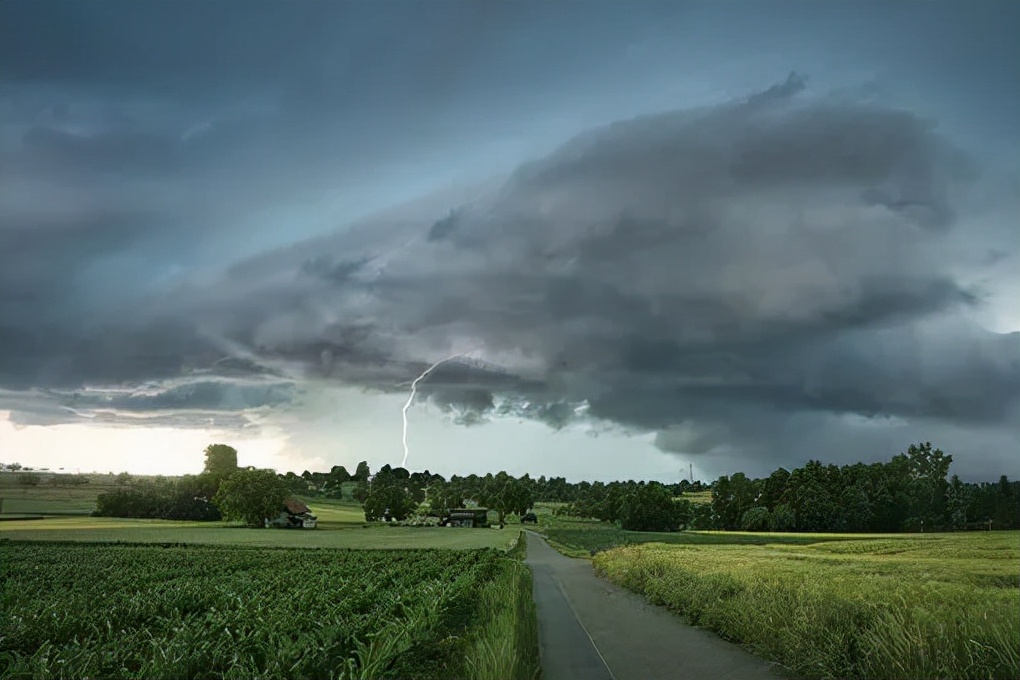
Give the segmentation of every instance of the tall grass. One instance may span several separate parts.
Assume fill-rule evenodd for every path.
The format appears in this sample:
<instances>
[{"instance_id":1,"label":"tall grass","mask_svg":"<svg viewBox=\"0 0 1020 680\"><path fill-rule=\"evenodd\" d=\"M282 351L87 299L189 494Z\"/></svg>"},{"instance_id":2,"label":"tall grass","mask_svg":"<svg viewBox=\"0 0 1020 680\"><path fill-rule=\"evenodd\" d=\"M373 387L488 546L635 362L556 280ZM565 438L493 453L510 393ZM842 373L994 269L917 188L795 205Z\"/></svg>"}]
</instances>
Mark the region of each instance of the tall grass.
<instances>
[{"instance_id":1,"label":"tall grass","mask_svg":"<svg viewBox=\"0 0 1020 680\"><path fill-rule=\"evenodd\" d=\"M598 573L684 615L691 623L709 628L734 641L745 643L758 654L809 678L881 678L891 680L929 678L1020 679L1020 534L950 536L823 543L807 546L687 546L655 544L615 549L592 558Z\"/></svg>"},{"instance_id":2,"label":"tall grass","mask_svg":"<svg viewBox=\"0 0 1020 680\"><path fill-rule=\"evenodd\" d=\"M479 618L484 624L470 642L466 654L468 677L478 680L533 680L540 676L536 611L532 593L532 580L530 572L521 560L525 552L526 538L522 531L516 545L509 552L509 557L502 562L496 575L482 590L479 597Z\"/></svg>"}]
</instances>

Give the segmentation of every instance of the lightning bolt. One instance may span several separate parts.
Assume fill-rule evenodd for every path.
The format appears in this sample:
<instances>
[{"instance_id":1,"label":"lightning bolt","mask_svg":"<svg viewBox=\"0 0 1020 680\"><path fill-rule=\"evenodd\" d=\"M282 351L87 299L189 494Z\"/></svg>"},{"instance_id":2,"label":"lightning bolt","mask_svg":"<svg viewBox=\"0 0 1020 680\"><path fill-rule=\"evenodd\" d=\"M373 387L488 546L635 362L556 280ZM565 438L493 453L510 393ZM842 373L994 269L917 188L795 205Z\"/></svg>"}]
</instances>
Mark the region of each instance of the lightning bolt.
<instances>
[{"instance_id":1,"label":"lightning bolt","mask_svg":"<svg viewBox=\"0 0 1020 680\"><path fill-rule=\"evenodd\" d=\"M403 425L402 440L404 453L401 467L406 467L409 451L407 443L407 438L408 424L407 413L415 398L417 390L418 383L427 377L435 368L444 363L451 360L466 355L463 353L459 353L443 358L429 366L422 374L412 381L409 397L403 407L402 412Z\"/></svg>"}]
</instances>

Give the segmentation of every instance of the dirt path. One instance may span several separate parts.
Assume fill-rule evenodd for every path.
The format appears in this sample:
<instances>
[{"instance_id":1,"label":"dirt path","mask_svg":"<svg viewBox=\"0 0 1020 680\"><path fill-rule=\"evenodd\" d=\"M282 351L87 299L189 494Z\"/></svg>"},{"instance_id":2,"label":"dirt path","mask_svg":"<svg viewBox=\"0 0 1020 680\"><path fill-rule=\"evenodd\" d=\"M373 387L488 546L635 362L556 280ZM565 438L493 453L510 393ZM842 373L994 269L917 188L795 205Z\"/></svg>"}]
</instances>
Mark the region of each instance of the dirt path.
<instances>
[{"instance_id":1,"label":"dirt path","mask_svg":"<svg viewBox=\"0 0 1020 680\"><path fill-rule=\"evenodd\" d=\"M711 633L688 626L667 610L647 603L644 598L596 577L590 564L584 560L567 558L554 550L538 535L528 532L527 561L534 575L534 594L538 615L540 653L544 680L703 680L707 678L722 680L762 680L784 677L773 666Z\"/></svg>"}]
</instances>

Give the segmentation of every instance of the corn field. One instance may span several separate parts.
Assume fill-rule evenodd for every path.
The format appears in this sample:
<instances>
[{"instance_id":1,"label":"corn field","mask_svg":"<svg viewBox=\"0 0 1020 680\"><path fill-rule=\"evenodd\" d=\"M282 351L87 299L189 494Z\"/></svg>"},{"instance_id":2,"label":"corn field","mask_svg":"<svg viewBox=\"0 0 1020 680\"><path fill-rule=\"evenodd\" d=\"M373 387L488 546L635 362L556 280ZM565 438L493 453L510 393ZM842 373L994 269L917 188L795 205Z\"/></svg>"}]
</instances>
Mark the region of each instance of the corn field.
<instances>
[{"instance_id":1,"label":"corn field","mask_svg":"<svg viewBox=\"0 0 1020 680\"><path fill-rule=\"evenodd\" d=\"M0 678L322 678L447 677L464 675L465 660L485 626L480 593L504 571L508 553L496 550L364 551L197 546L105 545L4 542L0 555Z\"/></svg>"}]
</instances>

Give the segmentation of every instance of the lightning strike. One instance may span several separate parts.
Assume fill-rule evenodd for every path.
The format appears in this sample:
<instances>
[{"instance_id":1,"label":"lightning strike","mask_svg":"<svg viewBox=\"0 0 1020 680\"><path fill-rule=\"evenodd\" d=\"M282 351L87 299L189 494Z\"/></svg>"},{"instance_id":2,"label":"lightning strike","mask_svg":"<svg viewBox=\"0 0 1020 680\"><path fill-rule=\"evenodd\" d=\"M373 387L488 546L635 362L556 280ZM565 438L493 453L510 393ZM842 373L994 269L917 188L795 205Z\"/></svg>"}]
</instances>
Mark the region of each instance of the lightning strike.
<instances>
[{"instance_id":1,"label":"lightning strike","mask_svg":"<svg viewBox=\"0 0 1020 680\"><path fill-rule=\"evenodd\" d=\"M455 354L439 360L431 365L411 383L410 393L408 399L404 405L402 411L403 426L402 439L404 453L401 467L406 467L409 451L407 443L407 437L408 423L407 414L408 410L412 404L416 395L418 383L428 376L432 371L440 365L446 362L459 357L464 356L464 354Z\"/></svg>"}]
</instances>

